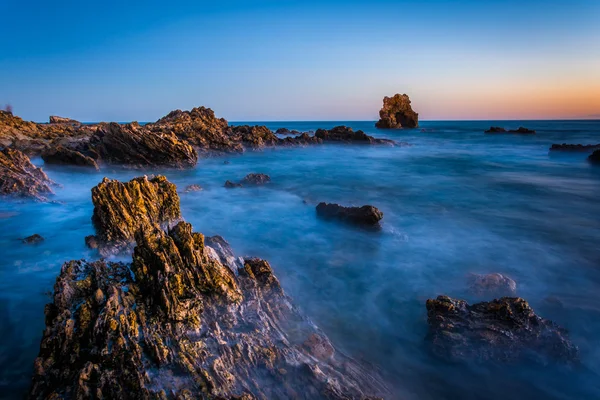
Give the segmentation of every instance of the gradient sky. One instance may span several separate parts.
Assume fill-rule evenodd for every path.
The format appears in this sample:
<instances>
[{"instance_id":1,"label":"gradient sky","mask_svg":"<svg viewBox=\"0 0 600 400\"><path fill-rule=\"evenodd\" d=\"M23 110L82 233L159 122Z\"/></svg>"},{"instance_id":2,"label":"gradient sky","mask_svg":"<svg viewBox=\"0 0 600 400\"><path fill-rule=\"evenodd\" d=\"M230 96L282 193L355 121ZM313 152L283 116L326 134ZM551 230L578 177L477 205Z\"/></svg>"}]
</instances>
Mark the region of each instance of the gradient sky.
<instances>
[{"instance_id":1,"label":"gradient sky","mask_svg":"<svg viewBox=\"0 0 600 400\"><path fill-rule=\"evenodd\" d=\"M0 33L3 41L0 53L0 105L11 103L16 114L30 120L46 121L49 115L61 115L85 121L153 121L175 109L189 109L203 104L214 109L217 115L233 121L288 120L375 120L384 95L408 93L421 119L499 119L600 118L600 1L592 0L384 1L238 1L228 0L171 2L107 0L99 1L2 0L0 6Z\"/></svg>"}]
</instances>

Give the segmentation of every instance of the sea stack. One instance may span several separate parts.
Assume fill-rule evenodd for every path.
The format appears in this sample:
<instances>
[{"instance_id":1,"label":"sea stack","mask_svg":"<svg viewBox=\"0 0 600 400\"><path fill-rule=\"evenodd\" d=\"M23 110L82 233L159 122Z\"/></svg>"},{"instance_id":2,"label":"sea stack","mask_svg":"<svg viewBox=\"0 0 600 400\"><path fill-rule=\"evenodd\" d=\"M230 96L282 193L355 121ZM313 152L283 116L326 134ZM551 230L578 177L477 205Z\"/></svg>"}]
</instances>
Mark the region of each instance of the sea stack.
<instances>
[{"instance_id":1,"label":"sea stack","mask_svg":"<svg viewBox=\"0 0 600 400\"><path fill-rule=\"evenodd\" d=\"M412 110L411 103L408 95L404 94L397 94L392 97L384 97L383 102L383 106L379 113L380 115L380 120L374 125L380 129L389 129L412 128L418 127L418 114Z\"/></svg>"}]
</instances>

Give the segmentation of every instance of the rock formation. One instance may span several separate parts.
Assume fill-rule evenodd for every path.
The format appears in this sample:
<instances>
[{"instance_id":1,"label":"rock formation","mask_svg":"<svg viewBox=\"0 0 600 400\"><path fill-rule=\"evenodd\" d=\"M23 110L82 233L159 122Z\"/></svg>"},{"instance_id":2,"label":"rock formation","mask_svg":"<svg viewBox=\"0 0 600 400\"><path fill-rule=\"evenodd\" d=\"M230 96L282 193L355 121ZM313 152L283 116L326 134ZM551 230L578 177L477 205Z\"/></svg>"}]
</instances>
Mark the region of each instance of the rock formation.
<instances>
[{"instance_id":1,"label":"rock formation","mask_svg":"<svg viewBox=\"0 0 600 400\"><path fill-rule=\"evenodd\" d=\"M42 158L46 164L62 164L89 167L99 170L98 165L94 159L85 155L78 151L69 149L60 145L52 146L42 152Z\"/></svg>"},{"instance_id":2,"label":"rock formation","mask_svg":"<svg viewBox=\"0 0 600 400\"><path fill-rule=\"evenodd\" d=\"M485 133L502 133L523 134L536 134L535 130L531 130L527 128L521 127L515 130L508 130L508 132L505 128L499 127L493 127L493 126L489 128L491 129L486 130Z\"/></svg>"},{"instance_id":3,"label":"rock formation","mask_svg":"<svg viewBox=\"0 0 600 400\"><path fill-rule=\"evenodd\" d=\"M318 216L325 218L331 218L356 224L363 225L378 225L380 220L383 218L383 212L373 206L367 205L360 207L346 207L336 204L331 204L322 202L317 205L316 210Z\"/></svg>"},{"instance_id":4,"label":"rock formation","mask_svg":"<svg viewBox=\"0 0 600 400\"><path fill-rule=\"evenodd\" d=\"M186 193L201 191L202 189L202 187L200 185L196 184L187 185L184 191Z\"/></svg>"},{"instance_id":5,"label":"rock formation","mask_svg":"<svg viewBox=\"0 0 600 400\"><path fill-rule=\"evenodd\" d=\"M36 244L40 243L44 241L44 239L41 235L37 234L33 234L33 235L27 237L23 239L22 240L23 243L28 244Z\"/></svg>"},{"instance_id":6,"label":"rock formation","mask_svg":"<svg viewBox=\"0 0 600 400\"><path fill-rule=\"evenodd\" d=\"M514 296L516 293L516 282L512 279L499 273L491 273L489 274L471 274L469 277L470 288L473 293L480 295L486 295L493 297Z\"/></svg>"},{"instance_id":7,"label":"rock formation","mask_svg":"<svg viewBox=\"0 0 600 400\"><path fill-rule=\"evenodd\" d=\"M568 144L564 143L562 144L552 144L550 150L551 151L556 151L579 152L589 152L600 148L600 144L591 144L587 145L577 144Z\"/></svg>"},{"instance_id":8,"label":"rock formation","mask_svg":"<svg viewBox=\"0 0 600 400\"><path fill-rule=\"evenodd\" d=\"M408 95L404 94L397 94L392 97L384 97L383 102L383 106L379 113L380 118L375 126L380 129L418 128L418 114L412 110L411 103Z\"/></svg>"},{"instance_id":9,"label":"rock formation","mask_svg":"<svg viewBox=\"0 0 600 400\"><path fill-rule=\"evenodd\" d=\"M277 134L284 135L292 135L297 136L302 134L302 133L296 130L290 130L287 128L278 128L275 133Z\"/></svg>"},{"instance_id":10,"label":"rock formation","mask_svg":"<svg viewBox=\"0 0 600 400\"><path fill-rule=\"evenodd\" d=\"M157 176L150 179L145 176L137 178L125 183L104 178L102 182L92 189L92 200L94 207L92 221L97 233L97 240L101 255L106 255L118 252L129 247L133 243L135 232L140 229L148 229L154 225L167 226L179 220L181 216L179 205L179 198L175 185L171 183L163 176Z\"/></svg>"},{"instance_id":11,"label":"rock formation","mask_svg":"<svg viewBox=\"0 0 600 400\"><path fill-rule=\"evenodd\" d=\"M284 293L268 262L258 259L237 260L226 242L220 236L205 241L203 234L193 232L191 225L182 221L167 231L155 226L142 226L135 234L136 245L131 265L121 263L73 261L64 264L55 285L53 302L46 307L46 326L35 366L30 399L64 398L145 399L281 399L294 398L365 399L369 395L386 395L386 389L379 378L362 365L336 350L324 333L298 311ZM130 210L139 199L131 198L132 191L112 183L112 201ZM166 205L155 203L156 208L170 208ZM124 224L122 231L129 231L129 224ZM144 177L131 182L145 181Z\"/></svg>"},{"instance_id":12,"label":"rock formation","mask_svg":"<svg viewBox=\"0 0 600 400\"><path fill-rule=\"evenodd\" d=\"M315 136L325 142L336 142L355 143L378 144L384 144L393 145L396 143L392 140L384 139L377 139L366 134L361 129L355 132L352 128L344 126L337 126L330 130L320 129L316 130Z\"/></svg>"},{"instance_id":13,"label":"rock formation","mask_svg":"<svg viewBox=\"0 0 600 400\"><path fill-rule=\"evenodd\" d=\"M232 133L232 138L237 142L242 143L244 147L252 149L257 149L274 146L281 144L281 140L270 130L264 126L252 126L245 125L241 126L235 126L231 127Z\"/></svg>"},{"instance_id":14,"label":"rock formation","mask_svg":"<svg viewBox=\"0 0 600 400\"><path fill-rule=\"evenodd\" d=\"M46 200L45 196L53 193L51 187L53 183L41 169L34 166L25 154L15 149L6 148L0 151L0 195L12 195L20 197L32 197L41 200Z\"/></svg>"},{"instance_id":15,"label":"rock formation","mask_svg":"<svg viewBox=\"0 0 600 400\"><path fill-rule=\"evenodd\" d=\"M251 173L247 175L244 178L241 182L241 184L260 185L262 185L271 182L271 178L268 175L260 173Z\"/></svg>"},{"instance_id":16,"label":"rock formation","mask_svg":"<svg viewBox=\"0 0 600 400\"><path fill-rule=\"evenodd\" d=\"M166 132L160 133L154 133L136 123L122 125L114 123L100 125L91 142L102 159L110 163L127 164L136 166L145 165L162 165L182 168L196 165L198 156L194 148L177 138L174 134Z\"/></svg>"},{"instance_id":17,"label":"rock formation","mask_svg":"<svg viewBox=\"0 0 600 400\"><path fill-rule=\"evenodd\" d=\"M78 121L71 119L58 116L50 116L48 121L52 124L67 124L80 125L82 124Z\"/></svg>"},{"instance_id":18,"label":"rock formation","mask_svg":"<svg viewBox=\"0 0 600 400\"><path fill-rule=\"evenodd\" d=\"M525 360L546 364L550 362L575 362L578 358L578 348L569 341L566 331L551 321L538 317L523 298L505 297L496 300L470 305L462 300L456 300L446 296L439 296L434 300L427 300L426 305L428 315L429 331L428 337L435 355L451 361L463 361L467 360L481 362L490 360L502 362L513 362Z\"/></svg>"},{"instance_id":19,"label":"rock formation","mask_svg":"<svg viewBox=\"0 0 600 400\"><path fill-rule=\"evenodd\" d=\"M225 188L238 188L243 186L242 184L233 182L229 180L227 180L224 185Z\"/></svg>"},{"instance_id":20,"label":"rock formation","mask_svg":"<svg viewBox=\"0 0 600 400\"><path fill-rule=\"evenodd\" d=\"M588 161L591 163L596 164L600 164L600 150L596 150L588 157Z\"/></svg>"}]
</instances>

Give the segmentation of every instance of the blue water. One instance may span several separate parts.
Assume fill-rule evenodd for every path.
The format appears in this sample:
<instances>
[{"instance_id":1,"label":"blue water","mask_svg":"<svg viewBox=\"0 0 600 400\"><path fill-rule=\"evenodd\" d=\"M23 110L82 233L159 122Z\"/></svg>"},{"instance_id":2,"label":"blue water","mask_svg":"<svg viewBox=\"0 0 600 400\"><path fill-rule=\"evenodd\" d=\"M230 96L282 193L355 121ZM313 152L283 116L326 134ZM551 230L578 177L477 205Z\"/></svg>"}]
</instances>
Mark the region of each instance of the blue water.
<instances>
[{"instance_id":1,"label":"blue water","mask_svg":"<svg viewBox=\"0 0 600 400\"><path fill-rule=\"evenodd\" d=\"M329 145L250 152L243 155L200 160L195 170L149 170L144 173L163 173L182 190L185 186L196 182L205 188L201 192L181 193L182 214L200 233L224 235L239 255L258 256L270 261L284 288L341 350L378 368L400 399L585 399L600 398L600 169L586 163L587 154L548 154L551 143L600 143L600 121L457 122L422 122L421 130L377 131L371 122L326 122L266 123L272 130L283 126L301 131L346 124L373 135L411 143L409 147ZM109 167L97 173L66 167L44 167L49 176L64 187L56 189L55 203L0 200L0 336L0 397L17 398L26 393L44 324L43 308L63 261L97 256L84 246L84 236L93 233L90 189L106 176L127 181L141 172ZM475 296L467 290L467 275L471 273L501 272L516 280L518 294L528 300L537 313L567 328L581 351L582 365L577 367L447 364L430 355L424 338L427 332L425 300L443 293L473 301L490 299ZM321 201L354 205L373 204L384 212L383 229L377 233L315 218L315 205ZM222 184L227 180L239 180L252 171L270 174L273 183L265 187L225 190ZM522 125L539 131L536 135L485 135L482 131L492 125L516 128ZM34 247L21 244L18 239L35 233L45 236L45 242Z\"/></svg>"}]
</instances>

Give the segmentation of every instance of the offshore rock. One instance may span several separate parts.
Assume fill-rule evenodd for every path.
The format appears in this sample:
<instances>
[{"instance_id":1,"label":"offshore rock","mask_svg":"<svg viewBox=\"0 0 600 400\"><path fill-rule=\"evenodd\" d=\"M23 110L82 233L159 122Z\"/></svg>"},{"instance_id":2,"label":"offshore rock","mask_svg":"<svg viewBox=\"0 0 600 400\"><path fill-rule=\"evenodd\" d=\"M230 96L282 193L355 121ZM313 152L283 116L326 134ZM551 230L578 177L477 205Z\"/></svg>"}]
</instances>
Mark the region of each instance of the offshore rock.
<instances>
[{"instance_id":1,"label":"offshore rock","mask_svg":"<svg viewBox=\"0 0 600 400\"><path fill-rule=\"evenodd\" d=\"M186 186L186 187L184 191L186 193L195 192L203 190L203 188L198 184L193 184Z\"/></svg>"},{"instance_id":2,"label":"offshore rock","mask_svg":"<svg viewBox=\"0 0 600 400\"><path fill-rule=\"evenodd\" d=\"M261 259L247 259L240 269L232 269L212 256L202 234L193 232L190 224L181 222L167 232L154 228L138 230L132 264L73 261L64 264L55 285L53 302L46 307L46 327L35 364L33 382L29 396L33 399L67 398L142 399L289 399L363 399L370 395L381 395L387 392L379 378L363 366L334 349L327 337L297 310L283 291L269 264Z\"/></svg>"},{"instance_id":3,"label":"offshore rock","mask_svg":"<svg viewBox=\"0 0 600 400\"><path fill-rule=\"evenodd\" d=\"M330 130L319 129L315 132L315 136L325 142L337 142L354 143L377 144L384 144L393 145L396 143L392 140L384 139L377 139L366 134L361 129L355 132L352 128L344 126L337 126Z\"/></svg>"},{"instance_id":4,"label":"offshore rock","mask_svg":"<svg viewBox=\"0 0 600 400\"><path fill-rule=\"evenodd\" d=\"M383 106L379 113L380 117L379 121L374 125L380 129L389 129L410 128L414 128L418 127L418 114L412 110L411 103L408 95L404 94L397 94L392 97L384 97L383 102Z\"/></svg>"},{"instance_id":5,"label":"offshore rock","mask_svg":"<svg viewBox=\"0 0 600 400\"><path fill-rule=\"evenodd\" d=\"M287 128L278 128L275 133L277 134L284 135L292 135L296 136L301 135L301 132L300 132L296 130L290 130Z\"/></svg>"},{"instance_id":6,"label":"offshore rock","mask_svg":"<svg viewBox=\"0 0 600 400\"><path fill-rule=\"evenodd\" d=\"M499 127L493 127L493 126L489 128L491 129L486 130L485 133L502 133L523 134L535 134L536 132L527 128L521 127L515 130L508 130L508 132L505 128Z\"/></svg>"},{"instance_id":7,"label":"offshore rock","mask_svg":"<svg viewBox=\"0 0 600 400\"><path fill-rule=\"evenodd\" d=\"M439 296L434 300L426 300L429 328L428 337L435 355L451 361L460 361L471 360L479 362L487 361L514 362L525 360L543 364L554 362L572 363L578 361L578 349L569 339L566 331L552 322L537 316L526 301L522 298L506 297L488 302L483 302L471 305L462 300L458 300L445 296Z\"/></svg>"},{"instance_id":8,"label":"offshore rock","mask_svg":"<svg viewBox=\"0 0 600 400\"><path fill-rule=\"evenodd\" d=\"M125 183L104 178L102 182L92 189L92 200L94 207L92 221L96 230L99 249L102 256L116 253L127 248L133 243L135 232L140 229L147 229L156 225L165 226L173 223L181 218L179 199L175 185L171 183L163 176L157 176L150 179L146 176L133 179Z\"/></svg>"},{"instance_id":9,"label":"offshore rock","mask_svg":"<svg viewBox=\"0 0 600 400\"><path fill-rule=\"evenodd\" d=\"M260 173L251 173L247 175L246 175L242 181L240 182L241 184L262 185L271 182L271 178L268 175Z\"/></svg>"},{"instance_id":10,"label":"offshore rock","mask_svg":"<svg viewBox=\"0 0 600 400\"><path fill-rule=\"evenodd\" d=\"M68 124L79 125L82 124L78 121L71 119L58 116L50 116L48 121L52 124Z\"/></svg>"},{"instance_id":11,"label":"offshore rock","mask_svg":"<svg viewBox=\"0 0 600 400\"><path fill-rule=\"evenodd\" d=\"M252 126L245 125L241 126L232 126L231 128L234 139L235 140L242 143L246 147L253 149L261 149L259 148L274 146L280 144L280 140L271 130L264 126Z\"/></svg>"},{"instance_id":12,"label":"offshore rock","mask_svg":"<svg viewBox=\"0 0 600 400\"><path fill-rule=\"evenodd\" d=\"M53 183L42 170L43 169L34 166L25 154L15 149L6 148L0 151L0 195L12 195L20 197L32 197L41 200L46 200L45 196L53 193L51 187Z\"/></svg>"},{"instance_id":13,"label":"offshore rock","mask_svg":"<svg viewBox=\"0 0 600 400\"><path fill-rule=\"evenodd\" d=\"M81 152L58 145L49 148L42 152L42 158L46 164L62 164L89 167L99 170L98 165L94 159L81 153Z\"/></svg>"},{"instance_id":14,"label":"offshore rock","mask_svg":"<svg viewBox=\"0 0 600 400\"><path fill-rule=\"evenodd\" d=\"M233 182L229 180L227 180L224 185L225 188L230 188L228 189L234 188L238 188L243 186L242 184Z\"/></svg>"},{"instance_id":15,"label":"offshore rock","mask_svg":"<svg viewBox=\"0 0 600 400\"><path fill-rule=\"evenodd\" d=\"M499 273L491 273L489 274L471 274L469 277L470 288L472 292L481 295L488 295L492 297L513 296L516 294L516 282L512 279Z\"/></svg>"},{"instance_id":16,"label":"offshore rock","mask_svg":"<svg viewBox=\"0 0 600 400\"><path fill-rule=\"evenodd\" d=\"M371 205L367 205L360 207L345 207L337 204L320 202L316 208L317 215L324 218L330 218L361 225L378 225L380 220L383 218L383 212Z\"/></svg>"},{"instance_id":17,"label":"offshore rock","mask_svg":"<svg viewBox=\"0 0 600 400\"><path fill-rule=\"evenodd\" d=\"M173 134L169 132L155 133L136 123L121 125L114 123L107 124L103 123L99 127L91 141L92 145L102 159L110 163L127 164L137 166L162 165L181 168L194 166L198 159L198 154L191 146L180 140Z\"/></svg>"},{"instance_id":18,"label":"offshore rock","mask_svg":"<svg viewBox=\"0 0 600 400\"><path fill-rule=\"evenodd\" d=\"M33 235L27 237L23 239L22 240L23 243L28 244L36 244L40 243L44 241L44 239L41 235L37 234L33 234Z\"/></svg>"},{"instance_id":19,"label":"offshore rock","mask_svg":"<svg viewBox=\"0 0 600 400\"><path fill-rule=\"evenodd\" d=\"M588 157L588 161L591 163L596 164L600 164L600 150L596 150Z\"/></svg>"},{"instance_id":20,"label":"offshore rock","mask_svg":"<svg viewBox=\"0 0 600 400\"><path fill-rule=\"evenodd\" d=\"M552 144L550 150L551 151L555 151L578 152L587 152L595 150L600 148L600 144L591 144L587 145L577 144L568 144L565 143L561 144Z\"/></svg>"}]
</instances>

